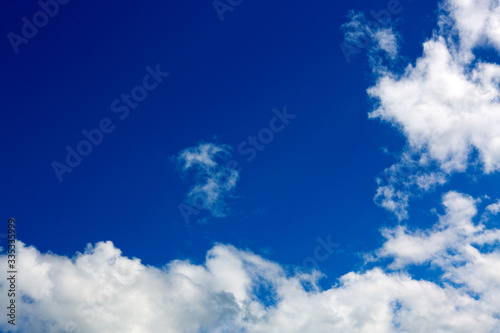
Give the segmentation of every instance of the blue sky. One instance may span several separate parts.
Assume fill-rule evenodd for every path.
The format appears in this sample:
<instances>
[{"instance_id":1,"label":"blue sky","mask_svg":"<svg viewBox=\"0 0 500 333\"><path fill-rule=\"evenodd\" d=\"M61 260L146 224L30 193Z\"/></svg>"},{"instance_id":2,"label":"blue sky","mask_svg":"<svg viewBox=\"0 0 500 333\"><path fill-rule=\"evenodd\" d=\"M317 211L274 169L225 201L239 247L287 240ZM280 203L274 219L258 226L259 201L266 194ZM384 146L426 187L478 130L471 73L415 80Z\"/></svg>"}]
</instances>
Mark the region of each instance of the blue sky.
<instances>
[{"instance_id":1,"label":"blue sky","mask_svg":"<svg viewBox=\"0 0 500 333\"><path fill-rule=\"evenodd\" d=\"M466 71L463 87L451 71L427 70L447 63L430 55L439 53L439 42L428 47L429 56L425 58L423 42L442 37L454 58L449 68L475 66L483 60L493 65L498 58L496 33L492 27L469 29L461 13L439 9L458 1L441 2L401 0L389 23L375 29L367 23L375 20L373 13L387 12L393 1L308 2L290 1L221 1L232 9L219 14L212 2L127 2L85 3L72 0L62 5L33 36L17 44L8 33L23 35L23 16L31 22L41 9L40 3L15 1L0 5L0 28L5 37L0 45L4 121L0 122L5 157L0 170L4 190L0 206L5 218L16 217L18 239L41 252L71 258L90 244L109 241L127 258L139 258L143 266L160 268L177 260L204 266L206 253L219 244L234 246L234 251L248 251L289 271L304 269L304 260L314 256L319 243L328 238L338 246L315 267L327 276L317 283L326 290L347 274L387 266L366 259L379 249L378 255L404 263L410 277L440 281L444 268L412 267L427 261L406 258L381 233L381 228L430 228L442 216L455 216L452 209L445 211L441 203L455 200L468 207L474 203L481 211L500 197L495 129L498 123L494 101L496 68ZM95 134L91 152L67 172L56 173L54 165L66 165L67 147L74 150L95 128L105 128L109 133ZM250 162L238 147L271 126L271 122L282 126ZM190 205L195 192L212 202L186 221L178 205ZM478 81L484 82L476 96L490 96L488 101L458 100L468 85ZM465 112L457 106L458 119L472 119L473 126L445 122L454 113L444 110L446 105L467 105ZM360 36L368 36L369 44L346 57L341 45L354 45ZM225 164L232 159L239 164L231 184L220 175L230 172ZM437 30L440 14L456 19L449 29ZM220 326L205 323L185 332L220 331ZM453 196L451 190L485 200L481 202ZM189 168L182 152L187 152L199 162ZM284 112L291 114L288 124L273 119ZM127 103L123 98L130 94L140 96L140 101ZM460 42L453 43L453 26L459 31ZM408 65L417 66L413 72L401 77ZM451 102L435 96L441 88ZM201 146L212 147L201 159ZM212 180L211 192L200 188ZM372 332L393 332L376 326Z\"/></svg>"},{"instance_id":2,"label":"blue sky","mask_svg":"<svg viewBox=\"0 0 500 333\"><path fill-rule=\"evenodd\" d=\"M349 65L338 47L343 38L339 27L345 20L346 11L352 8L377 8L363 3L347 5L286 3L242 3L221 22L210 2L191 5L148 3L137 7L112 3L88 6L70 1L27 45L21 44L16 55L7 39L3 46L5 80L3 85L6 119L2 132L8 144L5 153L13 163L3 165L6 185L11 191L2 201L5 209L22 221L20 238L43 251L71 254L90 242L112 239L127 255L140 257L145 263L158 265L178 256L201 257L213 241L233 243L256 250L269 247L277 260L293 264L308 255L316 237L330 234L352 252L362 249L377 236L378 222L387 220L387 214L374 205L372 199L376 186L374 179L392 161L381 152L380 147L401 144L393 139L394 132L367 118L368 102L365 91L369 80L365 55L360 53ZM233 215L204 225L186 226L178 209L189 186L181 180L169 158L178 152L203 140L236 146L268 125L273 108L284 108L298 116L249 164L236 152L235 159L242 162L243 170L236 192ZM71 174L64 174L60 184L51 166L52 161L64 162L67 144L74 148L84 137L80 131L95 129L103 118L112 119L116 127ZM142 82L147 67L157 65L170 74L123 122L110 109L111 102ZM22 24L20 18L38 11L39 7L34 3L4 8L3 30L20 33ZM138 236L157 246L144 247Z\"/></svg>"}]
</instances>

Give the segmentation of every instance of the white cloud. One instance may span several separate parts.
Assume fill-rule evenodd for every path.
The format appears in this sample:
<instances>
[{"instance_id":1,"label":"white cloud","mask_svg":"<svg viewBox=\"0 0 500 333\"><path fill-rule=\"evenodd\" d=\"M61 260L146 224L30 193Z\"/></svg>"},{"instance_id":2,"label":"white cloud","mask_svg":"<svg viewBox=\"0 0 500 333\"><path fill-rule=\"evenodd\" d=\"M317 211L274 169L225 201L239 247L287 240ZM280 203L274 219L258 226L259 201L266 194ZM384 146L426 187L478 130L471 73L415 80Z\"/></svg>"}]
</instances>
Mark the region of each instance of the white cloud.
<instances>
[{"instance_id":1,"label":"white cloud","mask_svg":"<svg viewBox=\"0 0 500 333\"><path fill-rule=\"evenodd\" d=\"M318 274L286 271L283 267L252 253L221 244L215 245L207 254L205 263L199 265L177 259L162 268L143 265L140 260L127 258L109 242L101 242L72 258L41 252L18 242L19 276L18 288L26 301L18 308L18 332L100 332L147 333L164 332L235 332L274 333L369 332L374 333L429 332L480 333L500 331L500 248L490 246L500 243L500 230L488 228L489 221L474 222L479 200L452 191L443 197L445 211L434 226L425 230L411 230L401 226L382 231L387 240L376 253L376 258L390 260L390 266L385 268L381 261L375 261L375 267L345 274L331 289L321 290L317 284ZM411 276L407 271L412 265L427 265L437 268L434 282ZM0 258L0 265L6 268L6 257L4 253ZM5 296L7 285L0 286L0 294ZM271 305L263 300L263 294L272 299ZM0 330L5 331L8 325L2 320Z\"/></svg>"},{"instance_id":2,"label":"white cloud","mask_svg":"<svg viewBox=\"0 0 500 333\"><path fill-rule=\"evenodd\" d=\"M385 51L390 58L393 59L395 58L398 52L399 44L398 46L397 38L394 32L391 28L383 28L385 29L380 29L375 32L374 37L379 49Z\"/></svg>"},{"instance_id":3,"label":"white cloud","mask_svg":"<svg viewBox=\"0 0 500 333\"><path fill-rule=\"evenodd\" d=\"M380 105L369 117L385 120L399 127L407 137L410 148L414 151L423 151L429 154L430 158L438 162L444 172L465 171L469 163L473 149L477 149L480 161L486 173L497 170L500 165L500 106L497 100L499 92L495 82L500 79L500 66L492 64L479 64L470 72L464 72L469 64L459 64L450 52L443 38L438 37L424 44L424 56L418 60L415 66L408 67L404 75L397 78L386 76L382 77L375 86L369 89L369 94L380 100Z\"/></svg>"},{"instance_id":4,"label":"white cloud","mask_svg":"<svg viewBox=\"0 0 500 333\"><path fill-rule=\"evenodd\" d=\"M409 200L413 193L417 193L435 188L438 185L442 185L447 182L448 175L435 166L425 154L417 154L409 152L405 152L401 154L400 161L385 170L382 177L377 179L378 186L374 201L382 207L394 213L399 220L403 220L408 218L407 209L409 205Z\"/></svg>"},{"instance_id":5,"label":"white cloud","mask_svg":"<svg viewBox=\"0 0 500 333\"><path fill-rule=\"evenodd\" d=\"M499 211L500 213L500 200L499 200L495 203L491 204L486 207L486 210L490 213L494 215L498 214Z\"/></svg>"},{"instance_id":6,"label":"white cloud","mask_svg":"<svg viewBox=\"0 0 500 333\"><path fill-rule=\"evenodd\" d=\"M369 40L371 32L369 27L367 24L366 19L364 14L360 12L350 11L347 16L349 19L349 21L340 26L344 33L344 39L346 43L359 47L363 47L369 44L371 40Z\"/></svg>"},{"instance_id":7,"label":"white cloud","mask_svg":"<svg viewBox=\"0 0 500 333\"><path fill-rule=\"evenodd\" d=\"M377 192L374 199L380 206L392 212L401 220L408 218L407 208L408 208L409 195L407 191L395 189L395 186L387 185L377 187Z\"/></svg>"},{"instance_id":8,"label":"white cloud","mask_svg":"<svg viewBox=\"0 0 500 333\"><path fill-rule=\"evenodd\" d=\"M390 26L385 27L374 21L367 20L363 12L350 11L348 14L349 21L343 24L341 28L344 33L344 43L359 50L367 47L371 57L369 58L373 59L373 53L381 53L394 60L397 55L399 49L398 40L397 42L398 37Z\"/></svg>"},{"instance_id":9,"label":"white cloud","mask_svg":"<svg viewBox=\"0 0 500 333\"><path fill-rule=\"evenodd\" d=\"M447 31L451 29L456 30L460 38L460 51L469 57L473 55L470 52L474 47L479 46L489 45L494 47L500 51L500 4L494 0L450 0L443 3L443 8L451 14L446 17L442 17L440 24L443 30Z\"/></svg>"},{"instance_id":10,"label":"white cloud","mask_svg":"<svg viewBox=\"0 0 500 333\"><path fill-rule=\"evenodd\" d=\"M394 183L382 184L377 192L376 201L382 206L396 213L399 218L407 218L408 199L416 193L423 192L445 183L453 173L475 170L487 174L498 171L500 167L500 66L477 57L478 51L489 48L497 54L500 49L500 3L495 0L448 0L441 3L438 27L431 38L423 44L423 53L414 64L408 64L402 74L399 70L390 70L379 61L370 61L378 77L375 85L368 89L368 94L378 103L369 116L389 123L402 132L408 141L404 152L416 158L415 173L404 185ZM385 50L397 50L395 38L383 37L381 46L387 44ZM406 163L404 156L396 165Z\"/></svg>"},{"instance_id":11,"label":"white cloud","mask_svg":"<svg viewBox=\"0 0 500 333\"><path fill-rule=\"evenodd\" d=\"M477 211L475 205L476 201L470 197L459 194L455 192L449 192L444 198L443 203L446 208L446 214L440 217L440 221L431 229L423 231L423 230L410 231L404 226L399 226L393 229L387 229L382 232L387 239L379 253L381 257L394 257L393 267L402 267L414 264L421 264L425 262L431 261L436 258L442 258L446 257L446 251L462 246L463 241L468 238L471 239L474 234L482 230L482 226L477 226L472 223L472 217L476 215Z\"/></svg>"},{"instance_id":12,"label":"white cloud","mask_svg":"<svg viewBox=\"0 0 500 333\"><path fill-rule=\"evenodd\" d=\"M187 198L187 202L198 208L202 208L206 209L215 217L225 217L228 213L226 201L231 195L235 187L239 177L238 171L223 163L227 161L231 155L230 147L226 145L216 145L212 143L201 143L197 146L188 148L180 152L175 158L184 174L187 175L192 171L195 183L190 189Z\"/></svg>"}]
</instances>

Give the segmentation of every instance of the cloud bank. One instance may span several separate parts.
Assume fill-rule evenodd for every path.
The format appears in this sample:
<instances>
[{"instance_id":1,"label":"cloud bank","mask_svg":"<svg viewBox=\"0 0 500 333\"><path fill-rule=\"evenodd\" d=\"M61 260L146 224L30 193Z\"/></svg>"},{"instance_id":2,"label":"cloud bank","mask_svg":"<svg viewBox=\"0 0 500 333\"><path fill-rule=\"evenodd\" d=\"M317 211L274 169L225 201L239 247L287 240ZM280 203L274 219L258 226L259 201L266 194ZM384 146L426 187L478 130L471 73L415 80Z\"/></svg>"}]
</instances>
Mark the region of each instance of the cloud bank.
<instances>
[{"instance_id":1,"label":"cloud bank","mask_svg":"<svg viewBox=\"0 0 500 333\"><path fill-rule=\"evenodd\" d=\"M370 332L374 333L409 332L496 332L500 330L500 230L490 226L494 221L482 219L477 223L479 200L457 192L449 192L443 198L444 212L432 228L421 230L401 226L381 231L387 241L373 255L375 264L367 263L363 271L346 273L330 289L322 290L317 283L321 275L317 272L292 271L250 252L239 250L229 245L217 244L207 253L205 263L197 265L187 261L175 260L160 268L143 265L140 260L127 258L110 242L100 242L71 258L50 253L41 253L34 248L20 243L19 289L22 295L17 328L19 332L135 332L256 332L298 332ZM428 267L438 273L434 282L410 274L412 268L417 266ZM0 258L0 265L6 266L6 257L4 253ZM7 286L2 284L0 294L5 295ZM2 321L0 329L6 331L6 324Z\"/></svg>"}]
</instances>

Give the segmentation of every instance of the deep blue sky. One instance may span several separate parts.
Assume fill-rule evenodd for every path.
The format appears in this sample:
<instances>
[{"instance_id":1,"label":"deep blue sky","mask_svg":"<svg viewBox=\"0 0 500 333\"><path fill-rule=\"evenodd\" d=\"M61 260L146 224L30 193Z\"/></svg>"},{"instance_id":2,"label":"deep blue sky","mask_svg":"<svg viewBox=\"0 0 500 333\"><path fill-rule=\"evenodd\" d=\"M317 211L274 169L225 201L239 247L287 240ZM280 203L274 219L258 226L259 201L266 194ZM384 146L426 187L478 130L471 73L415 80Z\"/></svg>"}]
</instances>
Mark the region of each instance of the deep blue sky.
<instances>
[{"instance_id":1,"label":"deep blue sky","mask_svg":"<svg viewBox=\"0 0 500 333\"><path fill-rule=\"evenodd\" d=\"M20 35L23 15L30 19L41 7L34 1L11 1L2 3L0 8L2 93L1 106L4 121L0 122L3 148L1 209L5 220L10 216L17 217L19 239L42 250L68 256L83 249L87 243L110 240L128 256L140 258L144 264L162 265L173 259L187 258L200 262L214 242L230 243L240 248L246 248L286 265L300 265L303 259L313 254L317 237L332 236L332 240L341 244L338 252L320 265L320 269L332 277L348 272L360 261L358 253L376 248L382 240L378 231L381 226L398 223L395 218L374 204L375 177L396 160L382 152L381 146L397 153L405 143L394 128L367 117L371 103L365 94L373 79L364 53L358 54L349 65L338 47L343 38L340 28L349 9L365 11L386 9L387 1L243 1L221 22L210 1L183 2L179 1L112 1L93 3L73 0L59 7L59 11L16 55L6 36L10 31ZM285 107L297 117L249 164L236 152L233 157L241 163L243 170L231 204L234 213L229 217L211 220L205 224L185 224L178 209L189 187L171 161L173 155L204 140L235 146L268 125L273 109ZM397 29L403 37L402 53L412 59L421 53L421 43L434 29L436 3L432 1L407 1L401 1L404 9L397 17ZM103 117L111 119L116 127L91 154L60 183L51 167L53 161L64 162L66 145L73 147L84 138L81 131L96 128ZM110 103L142 82L147 66L157 66L170 74L124 121L111 111ZM497 194L497 176L475 188L469 178L457 176L446 186L416 201L409 212L417 221L428 221L437 198L448 189L463 190L472 195Z\"/></svg>"}]
</instances>

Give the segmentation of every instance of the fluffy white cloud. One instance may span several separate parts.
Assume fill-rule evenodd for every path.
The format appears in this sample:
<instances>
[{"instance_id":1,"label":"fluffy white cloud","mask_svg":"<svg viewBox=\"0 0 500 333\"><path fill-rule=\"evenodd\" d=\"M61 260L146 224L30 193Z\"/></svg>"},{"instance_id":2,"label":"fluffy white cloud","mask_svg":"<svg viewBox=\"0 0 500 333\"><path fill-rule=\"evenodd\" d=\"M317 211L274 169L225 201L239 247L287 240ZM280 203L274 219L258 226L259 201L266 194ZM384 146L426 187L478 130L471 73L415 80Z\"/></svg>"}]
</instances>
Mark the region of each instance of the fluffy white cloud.
<instances>
[{"instance_id":1,"label":"fluffy white cloud","mask_svg":"<svg viewBox=\"0 0 500 333\"><path fill-rule=\"evenodd\" d=\"M382 206L396 213L400 219L407 217L408 198L416 192L426 191L446 181L452 173L474 170L488 174L500 170L500 65L482 60L478 54L488 48L497 54L500 49L500 3L495 0L448 0L441 3L441 13L437 29L431 38L423 44L423 53L414 64L409 64L401 74L399 70L392 71L375 60L371 62L378 77L376 84L368 90L369 95L378 103L369 116L390 123L404 134L407 140L406 153L416 157L419 175L415 175L403 185L392 182L382 184L377 193L376 200ZM407 165L404 157L396 165ZM435 165L435 170L428 171L429 165ZM391 38L382 38L392 45ZM391 45L388 50L398 50ZM360 20L353 18L353 23Z\"/></svg>"},{"instance_id":2,"label":"fluffy white cloud","mask_svg":"<svg viewBox=\"0 0 500 333\"><path fill-rule=\"evenodd\" d=\"M432 229L426 230L409 231L406 226L399 226L393 229L385 229L382 234L388 239L379 252L380 256L392 257L395 258L392 267L402 267L414 264L421 264L437 258L441 259L446 257L446 251L452 250L456 250L462 246L465 239L469 244L476 233L481 231L483 227L482 225L477 226L472 223L472 217L478 213L475 207L476 201L469 197L464 196L455 192L451 192L444 196L443 204L446 208L446 213Z\"/></svg>"},{"instance_id":3,"label":"fluffy white cloud","mask_svg":"<svg viewBox=\"0 0 500 333\"><path fill-rule=\"evenodd\" d=\"M187 201L197 208L202 208L206 209L215 217L223 217L227 215L228 211L226 201L230 196L235 187L239 177L238 171L222 163L231 156L230 147L226 145L216 145L212 143L201 143L197 146L188 148L180 152L175 158L183 173L187 175L192 171L194 178L195 184L191 187L187 196Z\"/></svg>"},{"instance_id":4,"label":"fluffy white cloud","mask_svg":"<svg viewBox=\"0 0 500 333\"><path fill-rule=\"evenodd\" d=\"M375 254L375 267L365 267L364 271L345 274L331 289L323 290L317 286L318 273L290 272L279 265L252 253L221 244L215 245L207 254L205 264L199 265L177 259L161 268L142 265L140 260L127 258L109 242L101 242L70 258L49 253L42 254L34 248L18 243L19 270L18 287L22 297L18 297L18 331L38 333L49 332L135 332L194 332L316 333L344 332L375 333L428 332L481 333L500 331L500 248L500 230L488 228L489 221L474 222L479 200L451 191L443 197L445 211L434 226L426 230L410 230L403 226L382 230L387 240ZM410 275L407 270L414 265L428 265L436 268L435 280L430 281ZM6 285L1 280L0 295L6 295ZM0 255L0 265L6 267L6 255ZM7 331L7 325L2 320L0 330ZM388 267L381 263L390 260Z\"/></svg>"},{"instance_id":5,"label":"fluffy white cloud","mask_svg":"<svg viewBox=\"0 0 500 333\"><path fill-rule=\"evenodd\" d=\"M442 17L440 23L441 27L445 30L456 29L460 38L460 51L471 58L471 52L474 47L488 45L500 50L500 4L494 0L450 0L443 3L442 7L450 14Z\"/></svg>"},{"instance_id":6,"label":"fluffy white cloud","mask_svg":"<svg viewBox=\"0 0 500 333\"><path fill-rule=\"evenodd\" d=\"M448 48L444 39L438 37L424 44L424 56L417 61L416 66L410 66L401 77L384 76L369 91L370 95L380 100L380 106L369 115L390 122L402 130L405 135L412 150L425 152L440 165L444 172L465 171L474 148L478 151L480 161L486 173L498 170L500 163L500 113L498 82L500 78L500 65L479 63L470 71L465 70L470 63L460 64Z\"/></svg>"}]
</instances>

